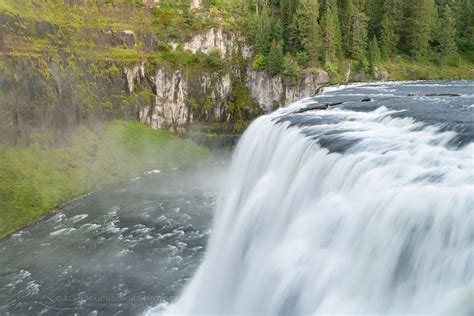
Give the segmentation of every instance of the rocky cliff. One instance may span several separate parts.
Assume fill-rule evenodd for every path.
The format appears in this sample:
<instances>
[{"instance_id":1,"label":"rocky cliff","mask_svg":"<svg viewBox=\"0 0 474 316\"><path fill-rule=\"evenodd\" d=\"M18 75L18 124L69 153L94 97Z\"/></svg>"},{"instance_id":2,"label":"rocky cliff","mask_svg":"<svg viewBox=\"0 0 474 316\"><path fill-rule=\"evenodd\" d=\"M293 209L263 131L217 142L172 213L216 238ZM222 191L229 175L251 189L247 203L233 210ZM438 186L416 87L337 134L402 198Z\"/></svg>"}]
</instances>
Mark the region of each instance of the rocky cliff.
<instances>
[{"instance_id":1,"label":"rocky cliff","mask_svg":"<svg viewBox=\"0 0 474 316\"><path fill-rule=\"evenodd\" d=\"M153 127L181 132L185 132L193 125L219 124L229 130L240 130L255 116L313 94L330 79L324 70L305 71L296 85L290 85L283 77L273 77L266 73L251 69L252 51L244 37L231 26L223 27L222 16L211 16L201 1L194 0L178 6L161 6L160 1L143 0L143 5L124 3L98 3L94 1L65 1L61 3L44 0L38 1L26 0L21 5L12 0L7 0L6 5L0 5L0 47L2 54L0 58L0 133L2 140L15 143L34 143L46 137L48 141L61 139L62 131L68 127L116 118L136 119ZM93 25L85 22L96 19Z\"/></svg>"},{"instance_id":2,"label":"rocky cliff","mask_svg":"<svg viewBox=\"0 0 474 316\"><path fill-rule=\"evenodd\" d=\"M312 96L318 92L321 87L330 81L328 73L322 69L318 69L314 71L304 71L296 84L290 84L286 79L281 76L272 76L264 71L257 71L248 66L246 83L251 92L252 96L262 109L266 112L271 111L278 107L287 105L296 101Z\"/></svg>"}]
</instances>

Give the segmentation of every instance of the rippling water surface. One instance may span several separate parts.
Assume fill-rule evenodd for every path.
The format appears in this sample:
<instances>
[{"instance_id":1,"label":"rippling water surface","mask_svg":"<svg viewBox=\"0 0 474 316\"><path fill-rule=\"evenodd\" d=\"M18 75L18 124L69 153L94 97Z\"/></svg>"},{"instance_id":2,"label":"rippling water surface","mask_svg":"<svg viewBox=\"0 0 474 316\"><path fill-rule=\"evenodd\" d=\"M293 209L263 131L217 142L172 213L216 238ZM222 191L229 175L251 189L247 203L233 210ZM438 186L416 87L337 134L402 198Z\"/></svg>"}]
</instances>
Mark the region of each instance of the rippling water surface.
<instances>
[{"instance_id":1,"label":"rippling water surface","mask_svg":"<svg viewBox=\"0 0 474 316\"><path fill-rule=\"evenodd\" d=\"M152 171L133 181L87 195L62 207L52 216L15 233L9 238L0 242L0 314L56 314L89 313L126 315L139 313L148 307L173 299L192 274L202 257L208 236L215 207L219 178L226 166L218 164L195 170Z\"/></svg>"}]
</instances>

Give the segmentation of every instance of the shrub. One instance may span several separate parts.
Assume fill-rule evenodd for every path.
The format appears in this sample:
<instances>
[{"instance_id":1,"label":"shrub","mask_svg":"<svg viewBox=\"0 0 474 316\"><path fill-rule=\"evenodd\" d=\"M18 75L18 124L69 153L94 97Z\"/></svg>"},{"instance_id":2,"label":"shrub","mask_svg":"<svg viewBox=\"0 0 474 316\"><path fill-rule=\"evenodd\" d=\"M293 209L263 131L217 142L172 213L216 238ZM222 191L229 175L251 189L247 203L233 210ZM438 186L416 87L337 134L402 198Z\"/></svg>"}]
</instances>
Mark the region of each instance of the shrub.
<instances>
[{"instance_id":1,"label":"shrub","mask_svg":"<svg viewBox=\"0 0 474 316\"><path fill-rule=\"evenodd\" d=\"M295 57L296 57L297 62L299 66L303 67L307 67L309 62L309 58L307 54L304 52L297 52Z\"/></svg>"},{"instance_id":2,"label":"shrub","mask_svg":"<svg viewBox=\"0 0 474 316\"><path fill-rule=\"evenodd\" d=\"M252 67L256 70L261 70L265 69L267 62L266 58L265 56L261 54L257 54L253 62L252 63Z\"/></svg>"},{"instance_id":3,"label":"shrub","mask_svg":"<svg viewBox=\"0 0 474 316\"><path fill-rule=\"evenodd\" d=\"M455 67L459 67L461 62L461 58L459 54L455 52L454 52L445 57L441 60L442 64L445 64L449 66Z\"/></svg>"},{"instance_id":4,"label":"shrub","mask_svg":"<svg viewBox=\"0 0 474 316\"><path fill-rule=\"evenodd\" d=\"M326 62L324 66L324 68L328 73L331 78L337 77L338 74L336 65L330 62Z\"/></svg>"},{"instance_id":5,"label":"shrub","mask_svg":"<svg viewBox=\"0 0 474 316\"><path fill-rule=\"evenodd\" d=\"M266 65L267 70L273 75L276 75L282 72L283 68L283 45L280 41L280 43L273 41L271 47L269 54L267 58Z\"/></svg>"},{"instance_id":6,"label":"shrub","mask_svg":"<svg viewBox=\"0 0 474 316\"><path fill-rule=\"evenodd\" d=\"M358 55L358 58L355 67L355 71L358 73L367 73L369 70L369 63L365 55L365 54L362 53Z\"/></svg>"},{"instance_id":7,"label":"shrub","mask_svg":"<svg viewBox=\"0 0 474 316\"><path fill-rule=\"evenodd\" d=\"M296 60L293 56L288 53L284 58L283 67L283 74L288 80L291 85L296 85L299 79L301 74L301 70Z\"/></svg>"}]
</instances>

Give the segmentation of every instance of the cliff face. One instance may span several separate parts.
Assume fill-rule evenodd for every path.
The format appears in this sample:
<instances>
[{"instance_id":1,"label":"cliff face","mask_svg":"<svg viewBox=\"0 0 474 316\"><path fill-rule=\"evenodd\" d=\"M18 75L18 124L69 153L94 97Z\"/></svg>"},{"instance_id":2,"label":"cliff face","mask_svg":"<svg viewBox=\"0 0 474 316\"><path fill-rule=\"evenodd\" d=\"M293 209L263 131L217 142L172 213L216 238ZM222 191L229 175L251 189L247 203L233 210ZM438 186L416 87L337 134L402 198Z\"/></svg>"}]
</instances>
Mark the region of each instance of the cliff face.
<instances>
[{"instance_id":1,"label":"cliff face","mask_svg":"<svg viewBox=\"0 0 474 316\"><path fill-rule=\"evenodd\" d=\"M191 98L209 97L212 102L212 108L207 110L207 122L211 116L213 121L220 122L226 121L224 117L226 101L232 91L230 75L226 74L212 79L209 74L203 74L192 76L187 76L180 70L176 70L170 71L164 68L158 67L156 71L156 75L150 78L154 84L156 92L153 101L151 105L146 105L140 109L139 116L140 122L148 124L153 128L162 129L168 129L173 131L184 132L189 125L193 123L193 115L198 109L191 109L189 103Z\"/></svg>"},{"instance_id":2,"label":"cliff face","mask_svg":"<svg viewBox=\"0 0 474 316\"><path fill-rule=\"evenodd\" d=\"M159 1L145 1L143 7L127 4L104 4L70 1L63 4L45 0L33 1L25 0L24 9L32 10L33 14L23 14L20 5L11 0L7 0L7 5L0 8L0 127L1 140L16 143L34 143L43 136L57 141L65 128L117 118L136 119L155 128L184 132L193 124L222 124L229 130L239 130L255 116L305 97L313 95L321 85L329 81L328 75L322 69L314 73L305 72L296 85L289 85L284 78L271 76L265 72L253 70L249 65L253 57L251 49L242 35L221 27L221 17L211 17L200 1L191 1L184 7L170 8L166 6L161 9ZM55 17L41 14L42 10L49 10L56 13ZM83 20L99 19L96 25L85 24ZM192 14L183 22L178 19L179 15Z\"/></svg>"},{"instance_id":3,"label":"cliff face","mask_svg":"<svg viewBox=\"0 0 474 316\"><path fill-rule=\"evenodd\" d=\"M321 86L327 84L330 80L328 73L320 68L313 73L309 71L304 71L297 83L298 84L289 84L285 79L280 76L273 77L265 71L258 71L249 67L247 71L247 79L246 83L251 92L252 96L264 111L268 112L282 106L284 106L304 98L312 96L317 93Z\"/></svg>"}]
</instances>

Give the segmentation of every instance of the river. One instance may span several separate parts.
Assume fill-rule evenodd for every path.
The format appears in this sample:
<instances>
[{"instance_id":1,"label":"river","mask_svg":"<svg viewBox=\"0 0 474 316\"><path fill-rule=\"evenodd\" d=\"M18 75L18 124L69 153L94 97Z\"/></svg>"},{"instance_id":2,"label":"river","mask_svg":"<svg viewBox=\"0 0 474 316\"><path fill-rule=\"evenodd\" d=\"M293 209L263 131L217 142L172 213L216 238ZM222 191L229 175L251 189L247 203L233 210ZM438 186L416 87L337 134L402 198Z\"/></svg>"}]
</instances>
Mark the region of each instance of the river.
<instances>
[{"instance_id":1,"label":"river","mask_svg":"<svg viewBox=\"0 0 474 316\"><path fill-rule=\"evenodd\" d=\"M124 315L137 314L154 305L172 300L191 276L201 259L211 227L221 175L225 173L225 161L192 170L151 171L126 183L92 193L63 206L55 214L17 232L7 239L0 241L0 313L61 315L68 314L110 314Z\"/></svg>"},{"instance_id":2,"label":"river","mask_svg":"<svg viewBox=\"0 0 474 316\"><path fill-rule=\"evenodd\" d=\"M325 88L321 94L259 118L246 130L235 150L228 172L221 164L189 172L180 170L148 175L139 180L95 193L66 205L55 215L29 227L0 242L0 312L33 313L91 312L95 314L201 314L205 315L404 314L427 314L472 315L474 296L474 143L474 81L430 81L357 84ZM327 103L341 103L327 110L304 110Z\"/></svg>"}]
</instances>

